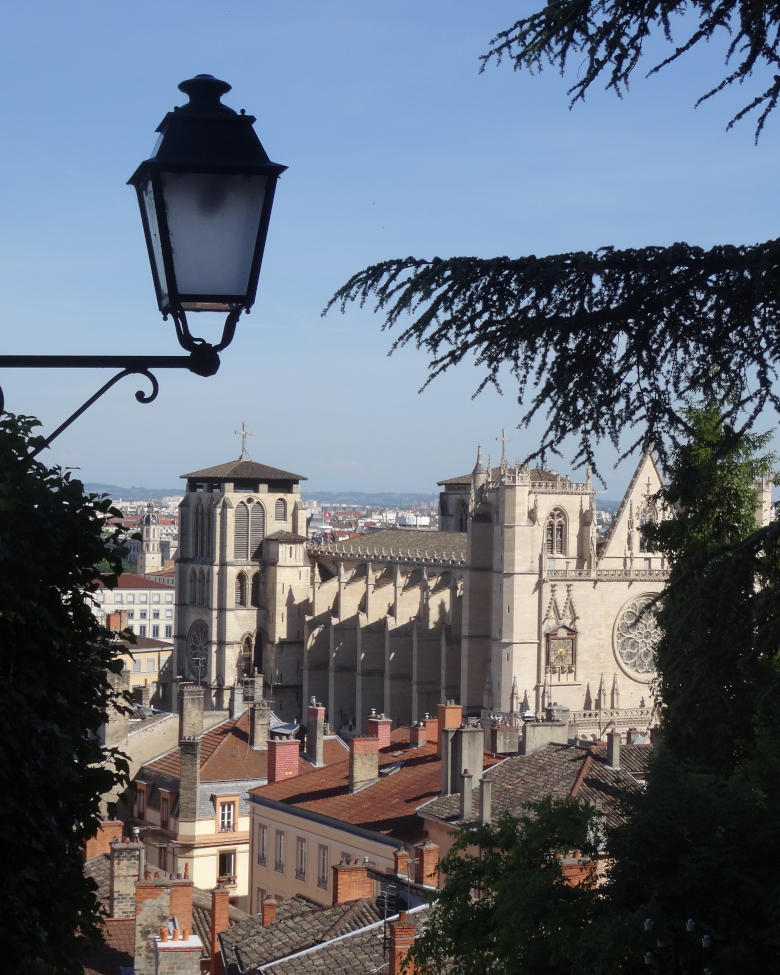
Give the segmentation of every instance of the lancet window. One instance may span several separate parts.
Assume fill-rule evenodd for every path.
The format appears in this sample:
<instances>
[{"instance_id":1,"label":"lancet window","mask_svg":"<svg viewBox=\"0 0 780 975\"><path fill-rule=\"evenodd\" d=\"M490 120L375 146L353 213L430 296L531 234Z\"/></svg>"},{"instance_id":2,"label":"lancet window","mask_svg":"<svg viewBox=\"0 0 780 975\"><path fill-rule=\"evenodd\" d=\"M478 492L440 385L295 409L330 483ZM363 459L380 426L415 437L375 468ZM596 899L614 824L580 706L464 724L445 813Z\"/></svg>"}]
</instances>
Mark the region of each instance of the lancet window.
<instances>
[{"instance_id":1,"label":"lancet window","mask_svg":"<svg viewBox=\"0 0 780 975\"><path fill-rule=\"evenodd\" d=\"M547 519L545 527L545 551L547 555L566 555L566 517L564 512L559 508L555 508L550 513Z\"/></svg>"}]
</instances>

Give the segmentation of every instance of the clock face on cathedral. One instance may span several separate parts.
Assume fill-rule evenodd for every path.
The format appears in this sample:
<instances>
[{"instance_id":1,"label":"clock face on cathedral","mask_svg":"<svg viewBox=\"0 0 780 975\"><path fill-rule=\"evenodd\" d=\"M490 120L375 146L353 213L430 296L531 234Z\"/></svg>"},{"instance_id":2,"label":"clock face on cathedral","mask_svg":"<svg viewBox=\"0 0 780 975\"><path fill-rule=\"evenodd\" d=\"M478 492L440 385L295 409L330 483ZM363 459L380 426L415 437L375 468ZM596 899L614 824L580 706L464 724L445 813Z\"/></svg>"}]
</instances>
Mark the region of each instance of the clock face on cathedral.
<instances>
[{"instance_id":1,"label":"clock face on cathedral","mask_svg":"<svg viewBox=\"0 0 780 975\"><path fill-rule=\"evenodd\" d=\"M621 668L633 678L648 683L655 676L655 652L660 636L656 619L655 602L657 594L649 593L635 597L624 607L616 620L613 637L615 655Z\"/></svg>"},{"instance_id":2,"label":"clock face on cathedral","mask_svg":"<svg viewBox=\"0 0 780 975\"><path fill-rule=\"evenodd\" d=\"M187 660L189 677L199 681L203 679L206 673L209 642L207 625L201 621L196 621L191 628L187 640Z\"/></svg>"}]
</instances>

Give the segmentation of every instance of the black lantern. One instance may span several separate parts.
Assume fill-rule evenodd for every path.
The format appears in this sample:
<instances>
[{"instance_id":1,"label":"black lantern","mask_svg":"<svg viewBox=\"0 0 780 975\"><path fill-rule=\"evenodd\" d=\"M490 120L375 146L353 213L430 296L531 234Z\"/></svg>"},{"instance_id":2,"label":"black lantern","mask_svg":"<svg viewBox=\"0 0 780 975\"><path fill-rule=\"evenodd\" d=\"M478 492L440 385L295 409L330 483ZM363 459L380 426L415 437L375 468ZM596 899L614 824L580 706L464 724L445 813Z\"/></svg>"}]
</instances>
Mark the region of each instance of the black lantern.
<instances>
[{"instance_id":1,"label":"black lantern","mask_svg":"<svg viewBox=\"0 0 780 975\"><path fill-rule=\"evenodd\" d=\"M161 134L153 156L139 166L129 181L137 191L159 307L164 318L173 317L179 342L189 355L0 355L0 368L115 369L120 370L49 435L39 440L25 459L33 459L122 378L139 375L151 383L151 391L134 393L138 402L149 403L156 399L160 385L152 370L167 369L187 370L202 376L212 376L220 366L219 353L231 342L241 311L249 311L254 301L277 178L287 167L270 161L253 128L254 118L222 105L220 99L232 86L209 75L199 75L178 85L189 97L188 104L167 114L156 131ZM187 311L227 312L220 341L214 344L190 334L186 316ZM4 395L0 386L0 412L4 411Z\"/></svg>"},{"instance_id":2,"label":"black lantern","mask_svg":"<svg viewBox=\"0 0 780 975\"><path fill-rule=\"evenodd\" d=\"M173 317L180 343L188 351L204 355L203 368L209 370L208 358L215 357L232 339L241 310L249 310L254 302L276 183L285 166L270 161L253 128L254 117L225 107L219 100L232 86L203 73L177 86L189 97L189 103L168 113L157 129L161 135L152 157L141 163L129 181L137 191L159 308L164 315ZM186 317L187 311L212 311L228 313L220 343L211 345L190 335Z\"/></svg>"}]
</instances>

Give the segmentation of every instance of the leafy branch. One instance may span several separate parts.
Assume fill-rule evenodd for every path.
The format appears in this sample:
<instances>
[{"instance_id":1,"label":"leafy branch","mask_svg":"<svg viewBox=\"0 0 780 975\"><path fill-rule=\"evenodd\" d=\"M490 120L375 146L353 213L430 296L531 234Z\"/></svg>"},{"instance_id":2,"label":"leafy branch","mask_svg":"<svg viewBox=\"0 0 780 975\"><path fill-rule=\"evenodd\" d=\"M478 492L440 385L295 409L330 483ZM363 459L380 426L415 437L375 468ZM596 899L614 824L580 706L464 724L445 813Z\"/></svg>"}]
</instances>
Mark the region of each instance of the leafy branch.
<instances>
[{"instance_id":1,"label":"leafy branch","mask_svg":"<svg viewBox=\"0 0 780 975\"><path fill-rule=\"evenodd\" d=\"M640 4L627 0L550 0L542 10L519 20L491 40L488 52L481 57L483 71L491 60L500 63L505 59L511 60L515 70L541 71L545 64L558 67L563 75L570 58L577 56L579 79L569 90L573 103L584 98L589 87L603 74L607 77L606 87L621 96L629 88L629 80L643 53L643 46L654 30L659 30L669 44L673 44L673 23L689 31L688 20L681 16L689 11L699 19L684 41L675 45L672 53L649 70L648 77L692 50L701 41L709 42L722 32L729 38L724 61L729 68L721 81L698 99L697 105L735 83L741 84L762 68L770 68L773 80L731 118L728 128L754 110L760 110L755 135L757 141L769 113L776 107L780 93L780 30L780 9L777 4L742 0L649 0ZM584 65L578 62L584 53Z\"/></svg>"},{"instance_id":2,"label":"leafy branch","mask_svg":"<svg viewBox=\"0 0 780 975\"><path fill-rule=\"evenodd\" d=\"M337 306L343 313L348 303L369 304L384 317L383 329L402 327L390 351L411 343L429 354L427 383L468 358L483 372L475 396L489 383L500 389L501 368L508 367L517 384L518 400L522 407L521 426L527 426L539 413L547 423L540 446L528 459L559 453L566 437L579 436L575 463L594 463L593 444L607 438L618 448L625 428L638 425L642 432L623 454L654 443L663 459L666 435L673 441L688 428L677 404L716 382L721 388L744 390L740 398L732 401L730 419L747 429L768 403L780 410L780 399L772 389L780 352L780 298L777 293L780 239L752 246L717 246L707 251L681 242L671 246L621 250L610 248L540 257L393 259L369 267L353 275L333 296L322 314Z\"/></svg>"}]
</instances>

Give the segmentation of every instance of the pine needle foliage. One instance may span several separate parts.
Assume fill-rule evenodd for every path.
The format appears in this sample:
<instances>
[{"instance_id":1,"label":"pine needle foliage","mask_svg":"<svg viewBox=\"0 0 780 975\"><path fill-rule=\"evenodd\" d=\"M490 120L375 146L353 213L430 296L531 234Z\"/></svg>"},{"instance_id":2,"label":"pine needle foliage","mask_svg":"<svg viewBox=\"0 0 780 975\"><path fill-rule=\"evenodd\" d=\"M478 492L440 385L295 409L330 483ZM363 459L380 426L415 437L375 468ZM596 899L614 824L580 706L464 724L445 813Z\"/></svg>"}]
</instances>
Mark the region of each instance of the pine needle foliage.
<instances>
[{"instance_id":1,"label":"pine needle foliage","mask_svg":"<svg viewBox=\"0 0 780 975\"><path fill-rule=\"evenodd\" d=\"M728 128L752 112L758 112L755 136L757 140L769 114L777 105L780 89L780 9L776 3L747 0L608 0L551 0L539 11L518 21L492 38L488 52L482 56L482 69L491 62L510 61L515 70L541 71L546 64L558 68L562 75L573 60L577 64L578 78L568 91L573 103L584 98L587 91L598 78L605 78L607 88L621 95L626 92L649 39L659 32L672 48L672 52L651 68L647 75L653 75L697 46L721 38L726 42L724 56L726 71L722 79L698 99L697 105L734 84L742 84L767 69L772 79L731 118ZM675 27L683 40L674 42Z\"/></svg>"},{"instance_id":2,"label":"pine needle foliage","mask_svg":"<svg viewBox=\"0 0 780 975\"><path fill-rule=\"evenodd\" d=\"M500 388L501 373L508 368L516 383L523 427L540 414L547 424L539 448L528 459L559 452L568 435L579 436L575 463L589 462L595 470L594 442L608 439L618 448L628 428L641 431L624 452L653 444L664 460L668 434L673 442L691 431L678 404L709 384L716 374L723 385L747 390L741 399L731 404L731 416L748 428L767 404L780 409L780 400L773 388L780 356L780 298L776 284L780 267L780 239L753 246L718 246L707 250L686 244L622 250L612 248L539 257L396 259L373 265L352 276L333 296L325 310L355 302L385 316L383 329L401 328L390 351L411 343L429 354L427 383L459 363L472 360L482 375L476 393L490 383Z\"/></svg>"}]
</instances>

